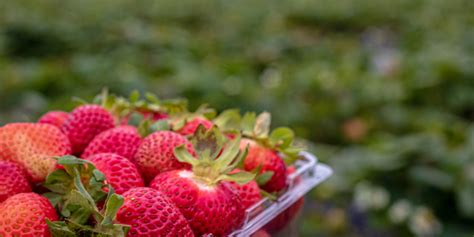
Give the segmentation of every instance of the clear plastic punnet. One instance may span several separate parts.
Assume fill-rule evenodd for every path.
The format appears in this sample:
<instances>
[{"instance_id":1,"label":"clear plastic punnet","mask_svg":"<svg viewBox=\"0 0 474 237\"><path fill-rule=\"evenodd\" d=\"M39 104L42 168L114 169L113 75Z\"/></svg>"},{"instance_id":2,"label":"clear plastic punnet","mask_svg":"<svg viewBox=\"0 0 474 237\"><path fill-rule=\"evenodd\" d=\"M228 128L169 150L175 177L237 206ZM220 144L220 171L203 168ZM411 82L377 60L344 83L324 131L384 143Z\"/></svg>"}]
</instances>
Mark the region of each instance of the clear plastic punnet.
<instances>
[{"instance_id":1,"label":"clear plastic punnet","mask_svg":"<svg viewBox=\"0 0 474 237\"><path fill-rule=\"evenodd\" d=\"M311 190L331 176L333 172L331 168L325 164L319 163L316 156L307 152L301 152L300 154L301 158L295 164L296 171L289 176L289 186L285 193L284 193L275 200L270 200L267 198L262 199L262 200L246 210L246 216L242 227L228 235L231 237L246 237L251 236L273 220L280 214L289 208Z\"/></svg>"}]
</instances>

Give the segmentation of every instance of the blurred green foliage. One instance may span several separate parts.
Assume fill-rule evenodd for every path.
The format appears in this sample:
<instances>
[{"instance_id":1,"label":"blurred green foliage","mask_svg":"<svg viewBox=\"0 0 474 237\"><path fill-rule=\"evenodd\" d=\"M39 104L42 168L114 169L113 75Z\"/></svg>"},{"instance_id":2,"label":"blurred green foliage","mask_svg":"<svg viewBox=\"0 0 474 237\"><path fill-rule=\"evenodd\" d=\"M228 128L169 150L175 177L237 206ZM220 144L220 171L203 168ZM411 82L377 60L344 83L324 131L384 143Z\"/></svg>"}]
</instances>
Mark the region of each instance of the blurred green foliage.
<instances>
[{"instance_id":1,"label":"blurred green foliage","mask_svg":"<svg viewBox=\"0 0 474 237\"><path fill-rule=\"evenodd\" d=\"M391 1L359 0L296 0L230 1L226 0L136 1L127 0L39 1L18 0L0 2L0 123L32 120L48 109L72 109L72 95L89 99L104 86L116 93L126 94L132 90L152 91L165 98L180 96L189 97L192 108L205 102L219 109L238 107L244 110L271 111L276 125L290 125L300 136L315 142L313 149L321 159L334 167L335 175L330 181L313 192L301 228L302 235L400 236L471 235L474 216L474 7L472 0L395 0Z\"/></svg>"}]
</instances>

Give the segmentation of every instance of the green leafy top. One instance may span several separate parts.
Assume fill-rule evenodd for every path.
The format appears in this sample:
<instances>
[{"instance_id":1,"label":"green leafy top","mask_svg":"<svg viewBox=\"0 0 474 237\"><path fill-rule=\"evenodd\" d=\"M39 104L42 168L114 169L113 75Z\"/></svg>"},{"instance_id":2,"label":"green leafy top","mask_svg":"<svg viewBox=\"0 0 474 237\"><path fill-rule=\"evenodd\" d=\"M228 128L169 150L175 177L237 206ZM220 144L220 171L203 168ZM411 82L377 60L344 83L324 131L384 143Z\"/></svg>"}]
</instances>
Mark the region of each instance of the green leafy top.
<instances>
[{"instance_id":1,"label":"green leafy top","mask_svg":"<svg viewBox=\"0 0 474 237\"><path fill-rule=\"evenodd\" d=\"M215 185L222 181L231 181L240 184L244 184L255 178L255 174L243 171L233 172L247 155L247 148L242 151L240 149L240 141L241 137L239 136L232 140L227 140L226 138L216 126L214 126L208 131L204 126L200 125L197 129L191 141L197 154L197 159L191 155L183 145L175 148L174 153L179 161L188 163L192 165L192 169L195 177L207 185Z\"/></svg>"},{"instance_id":2,"label":"green leafy top","mask_svg":"<svg viewBox=\"0 0 474 237\"><path fill-rule=\"evenodd\" d=\"M93 164L88 161L71 156L65 156L57 158L58 164L64 167L64 169L58 169L49 174L43 186L51 191L44 194L59 211L62 220L53 222L47 221L53 236L76 236L77 233L87 236L125 236L129 229L129 226L117 224L114 220L118 210L122 205L124 201L123 197L114 193L114 189L109 185L105 184L105 178L104 174L97 170ZM101 211L96 204L104 202L105 206ZM109 189L107 193L103 190Z\"/></svg>"},{"instance_id":3,"label":"green leafy top","mask_svg":"<svg viewBox=\"0 0 474 237\"><path fill-rule=\"evenodd\" d=\"M125 118L129 117L135 113L142 113L140 114L149 113L163 113L171 115L183 113L188 111L187 106L187 100L183 99L160 100L155 94L147 92L142 96L139 91L136 90L132 91L128 97L123 97L112 94L109 94L107 89L103 89L102 93L96 96L94 100L94 103L100 104L110 112L112 113L119 123Z\"/></svg>"},{"instance_id":4,"label":"green leafy top","mask_svg":"<svg viewBox=\"0 0 474 237\"><path fill-rule=\"evenodd\" d=\"M235 109L223 111L218 117L214 118L214 123L227 132L234 133L242 133L243 137L253 139L261 145L277 151L283 154L286 162L290 164L294 162L302 148L294 146L293 144L295 137L294 131L287 127L279 127L271 131L271 116L269 112L264 112L258 115L254 112L248 112L241 116L239 111Z\"/></svg>"},{"instance_id":5,"label":"green leafy top","mask_svg":"<svg viewBox=\"0 0 474 237\"><path fill-rule=\"evenodd\" d=\"M195 118L212 119L216 116L216 112L215 109L211 108L206 104L202 104L195 112L183 111L182 111L178 113L172 114L168 120L172 130L176 131L181 129L188 122L194 119Z\"/></svg>"}]
</instances>

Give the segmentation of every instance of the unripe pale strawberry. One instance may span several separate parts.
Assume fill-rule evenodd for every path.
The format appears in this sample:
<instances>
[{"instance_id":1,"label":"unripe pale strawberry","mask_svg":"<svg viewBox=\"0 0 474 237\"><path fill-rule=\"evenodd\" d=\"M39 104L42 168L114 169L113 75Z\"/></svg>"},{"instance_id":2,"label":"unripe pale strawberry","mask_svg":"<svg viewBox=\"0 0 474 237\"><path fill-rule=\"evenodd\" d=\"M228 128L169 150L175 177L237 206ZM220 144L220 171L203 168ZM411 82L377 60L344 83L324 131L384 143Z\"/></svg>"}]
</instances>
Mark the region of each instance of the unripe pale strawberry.
<instances>
[{"instance_id":1,"label":"unripe pale strawberry","mask_svg":"<svg viewBox=\"0 0 474 237\"><path fill-rule=\"evenodd\" d=\"M154 189L144 187L142 188L135 188L128 191L123 194L125 201L121 208L118 211L116 219L119 223L130 225L131 228L128 234L129 237L142 236L175 236L190 237L194 236L192 231L188 223L179 210L164 194Z\"/></svg>"},{"instance_id":2,"label":"unripe pale strawberry","mask_svg":"<svg viewBox=\"0 0 474 237\"><path fill-rule=\"evenodd\" d=\"M63 132L67 135L71 143L73 155L74 154L80 155L87 146L94 138L94 137L102 132L114 127L114 117L106 110L102 107L97 105L82 105L73 110L69 115L67 119L61 128Z\"/></svg>"},{"instance_id":3,"label":"unripe pale strawberry","mask_svg":"<svg viewBox=\"0 0 474 237\"><path fill-rule=\"evenodd\" d=\"M0 203L9 197L19 193L31 192L31 188L29 183L23 170L20 166L14 163L5 161L0 161Z\"/></svg>"},{"instance_id":4,"label":"unripe pale strawberry","mask_svg":"<svg viewBox=\"0 0 474 237\"><path fill-rule=\"evenodd\" d=\"M56 221L58 217L54 208L51 204L48 199L35 193L20 193L9 198L0 204L0 236L10 237L11 236L24 236L47 237L52 236L47 225L46 220L47 219L51 221Z\"/></svg>"},{"instance_id":5,"label":"unripe pale strawberry","mask_svg":"<svg viewBox=\"0 0 474 237\"><path fill-rule=\"evenodd\" d=\"M20 165L27 172L29 179L33 182L42 182L48 174L54 170L56 162L53 157L66 155L71 153L71 146L67 137L56 127L50 124L28 123L12 123L0 128L0 160L4 160L11 161Z\"/></svg>"},{"instance_id":6,"label":"unripe pale strawberry","mask_svg":"<svg viewBox=\"0 0 474 237\"><path fill-rule=\"evenodd\" d=\"M142 140L136 128L132 126L123 125L125 126L119 126L105 131L96 136L89 144L82 154L82 158L86 158L92 155L100 153L114 153L124 157L130 160L132 160Z\"/></svg>"},{"instance_id":7,"label":"unripe pale strawberry","mask_svg":"<svg viewBox=\"0 0 474 237\"><path fill-rule=\"evenodd\" d=\"M133 188L140 187L144 187L144 182L138 170L134 164L130 161L124 157L113 153L100 153L88 157L87 159L95 165L97 169L103 173L106 177L107 182L113 187L116 193L121 194Z\"/></svg>"}]
</instances>

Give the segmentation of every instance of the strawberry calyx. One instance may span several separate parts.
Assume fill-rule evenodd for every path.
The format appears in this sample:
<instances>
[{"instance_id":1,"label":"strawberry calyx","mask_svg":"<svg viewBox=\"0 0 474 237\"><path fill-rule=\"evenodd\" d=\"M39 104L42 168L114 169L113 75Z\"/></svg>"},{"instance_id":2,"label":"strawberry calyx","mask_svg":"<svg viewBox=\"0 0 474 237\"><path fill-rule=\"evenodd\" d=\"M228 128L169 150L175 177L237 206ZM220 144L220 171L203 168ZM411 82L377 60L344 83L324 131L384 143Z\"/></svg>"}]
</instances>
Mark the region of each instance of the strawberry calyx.
<instances>
[{"instance_id":1,"label":"strawberry calyx","mask_svg":"<svg viewBox=\"0 0 474 237\"><path fill-rule=\"evenodd\" d=\"M208 104L204 104L197 108L195 112L183 111L179 113L176 113L170 116L169 121L171 128L173 131L177 131L183 128L186 124L194 119L198 118L200 119L209 120L213 119L216 115L216 111L212 108L208 107Z\"/></svg>"},{"instance_id":2,"label":"strawberry calyx","mask_svg":"<svg viewBox=\"0 0 474 237\"><path fill-rule=\"evenodd\" d=\"M213 122L226 132L233 134L237 132L241 132L243 137L248 138L253 140L262 146L277 151L282 154L286 164L292 164L298 158L299 152L304 149L293 145L295 137L294 131L287 127L278 127L271 131L271 115L267 112L263 112L257 116L256 112L248 112L241 116L239 110L235 109L231 109L222 112L220 115L215 118Z\"/></svg>"},{"instance_id":3,"label":"strawberry calyx","mask_svg":"<svg viewBox=\"0 0 474 237\"><path fill-rule=\"evenodd\" d=\"M155 120L159 120L163 118L166 118L170 115L180 113L187 111L187 100L183 99L160 100L155 94L147 92L142 96L139 91L136 90L132 91L128 97L123 97L112 94L109 94L107 89L103 89L102 93L96 96L93 103L99 104L108 110L116 119L117 124L127 123L130 116L135 113L139 113L145 117L145 119Z\"/></svg>"},{"instance_id":4,"label":"strawberry calyx","mask_svg":"<svg viewBox=\"0 0 474 237\"><path fill-rule=\"evenodd\" d=\"M130 227L115 222L115 217L119 208L121 207L124 201L123 197L115 193L113 188L106 183L105 175L97 169L91 162L71 156L65 156L56 158L58 163L63 169L58 169L50 173L42 185L51 191L44 194L58 211L62 219L58 221L52 222L48 221L48 225L53 236L75 236L74 233L82 233L93 236L126 236ZM103 203L102 210L97 206Z\"/></svg>"},{"instance_id":5,"label":"strawberry calyx","mask_svg":"<svg viewBox=\"0 0 474 237\"><path fill-rule=\"evenodd\" d=\"M174 151L175 157L181 162L191 164L194 177L196 180L210 186L214 186L222 181L231 181L242 185L247 183L255 178L256 174L243 171L237 172L233 172L241 162L247 156L247 148L242 151L240 149L240 136L238 136L234 139L229 141L215 125L210 130L206 129L203 125L199 125L191 141L197 155L197 159L191 155L183 145L177 147Z\"/></svg>"}]
</instances>

